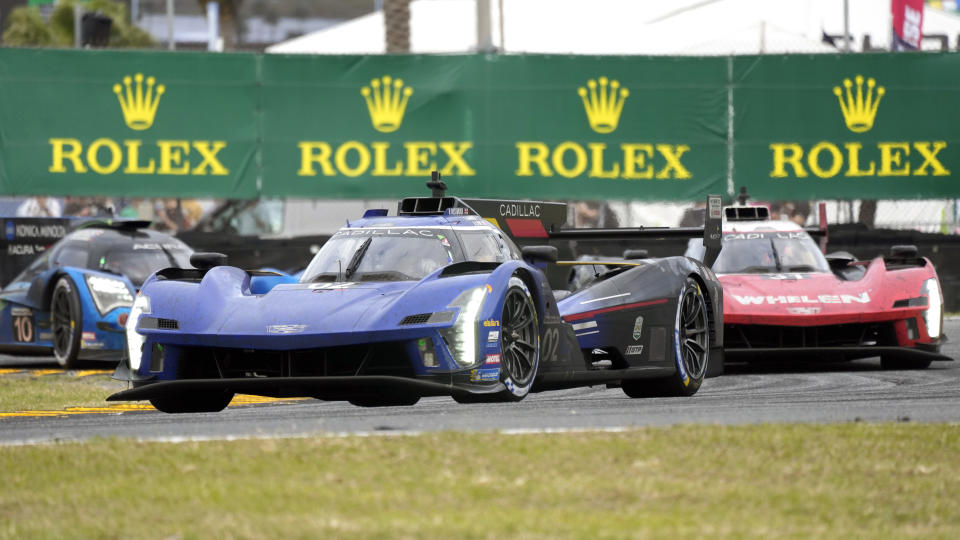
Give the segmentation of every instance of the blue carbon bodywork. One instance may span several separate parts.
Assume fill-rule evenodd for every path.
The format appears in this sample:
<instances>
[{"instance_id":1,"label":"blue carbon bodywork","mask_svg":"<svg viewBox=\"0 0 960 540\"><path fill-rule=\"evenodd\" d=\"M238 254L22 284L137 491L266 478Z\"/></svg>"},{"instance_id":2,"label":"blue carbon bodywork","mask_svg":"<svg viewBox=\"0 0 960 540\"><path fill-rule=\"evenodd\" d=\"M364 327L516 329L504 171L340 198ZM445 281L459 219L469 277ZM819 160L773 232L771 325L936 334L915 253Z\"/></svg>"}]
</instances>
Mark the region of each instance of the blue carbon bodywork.
<instances>
[{"instance_id":1,"label":"blue carbon bodywork","mask_svg":"<svg viewBox=\"0 0 960 540\"><path fill-rule=\"evenodd\" d=\"M477 319L478 356L499 353L499 347L487 347L486 332L495 327L483 326L484 322L498 321L503 305L502 294L494 294L506 289L509 279L519 268L531 268L521 261L510 261L488 274L441 277L442 268L418 282L336 283L280 283L264 294L255 294L248 273L233 267L216 267L207 272L200 283L148 280L142 290L150 299L152 312L177 321L177 330L137 328L146 338L144 350L150 350L155 342L167 347L162 371L150 371L149 362L141 362L137 375L170 381L176 378L179 358L178 347L219 347L283 351L384 342L405 342L412 357L420 357L416 349L418 339L430 339L437 354L437 366L427 366L422 361L412 366L417 376L467 372L478 365L462 366L455 362L439 331L452 327L460 315L460 308L449 305L461 293L470 289L487 288L487 295ZM399 325L406 316L447 311L453 314L448 322Z\"/></svg>"}]
</instances>

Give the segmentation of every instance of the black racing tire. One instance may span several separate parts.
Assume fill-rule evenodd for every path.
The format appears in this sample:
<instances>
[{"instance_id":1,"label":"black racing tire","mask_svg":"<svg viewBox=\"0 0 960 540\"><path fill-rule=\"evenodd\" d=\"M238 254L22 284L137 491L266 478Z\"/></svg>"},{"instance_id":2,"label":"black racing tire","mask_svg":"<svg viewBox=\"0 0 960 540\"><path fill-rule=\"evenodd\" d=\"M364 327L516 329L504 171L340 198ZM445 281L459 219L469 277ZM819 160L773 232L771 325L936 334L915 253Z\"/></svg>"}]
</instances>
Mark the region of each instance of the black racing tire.
<instances>
[{"instance_id":1,"label":"black racing tire","mask_svg":"<svg viewBox=\"0 0 960 540\"><path fill-rule=\"evenodd\" d=\"M76 367L80 350L83 321L82 307L76 285L71 277L63 274L57 281L51 296L50 310L53 353L59 365L65 368L71 368Z\"/></svg>"},{"instance_id":2,"label":"black racing tire","mask_svg":"<svg viewBox=\"0 0 960 540\"><path fill-rule=\"evenodd\" d=\"M725 353L722 347L711 347L705 378L711 378L721 376L725 373Z\"/></svg>"},{"instance_id":3,"label":"black racing tire","mask_svg":"<svg viewBox=\"0 0 960 540\"><path fill-rule=\"evenodd\" d=\"M377 407L400 406L412 406L418 403L420 399L420 396L402 396L404 397L381 398L358 398L348 400L350 404L361 407Z\"/></svg>"},{"instance_id":4,"label":"black racing tire","mask_svg":"<svg viewBox=\"0 0 960 540\"><path fill-rule=\"evenodd\" d=\"M907 358L895 354L881 355L881 368L885 370L905 370L926 369L931 365L932 360L925 359Z\"/></svg>"},{"instance_id":5,"label":"black racing tire","mask_svg":"<svg viewBox=\"0 0 960 540\"><path fill-rule=\"evenodd\" d=\"M233 392L212 392L207 394L195 395L173 394L151 398L150 403L159 411L172 414L187 413L218 412L224 410L235 396Z\"/></svg>"},{"instance_id":6,"label":"black racing tire","mask_svg":"<svg viewBox=\"0 0 960 540\"><path fill-rule=\"evenodd\" d=\"M504 297L501 319L500 341L501 351L500 380L506 389L496 396L504 401L520 401L529 393L537 374L540 356L540 331L537 311L528 288L520 277L512 276L509 281L508 289Z\"/></svg>"},{"instance_id":7,"label":"black racing tire","mask_svg":"<svg viewBox=\"0 0 960 540\"><path fill-rule=\"evenodd\" d=\"M688 277L681 290L678 300L675 322L674 337L676 369L675 373L667 377L622 380L621 387L625 394L632 398L653 397L690 396L698 391L706 374L710 356L709 335L709 321L702 291L696 279Z\"/></svg>"}]
</instances>

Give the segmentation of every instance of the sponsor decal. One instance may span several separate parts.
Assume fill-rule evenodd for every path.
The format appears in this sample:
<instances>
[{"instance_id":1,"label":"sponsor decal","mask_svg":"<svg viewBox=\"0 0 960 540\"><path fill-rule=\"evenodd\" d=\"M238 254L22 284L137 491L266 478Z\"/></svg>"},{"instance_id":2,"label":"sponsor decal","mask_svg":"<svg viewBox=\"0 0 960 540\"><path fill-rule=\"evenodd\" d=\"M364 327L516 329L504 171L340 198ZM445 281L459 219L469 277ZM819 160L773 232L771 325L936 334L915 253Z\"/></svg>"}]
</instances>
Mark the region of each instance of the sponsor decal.
<instances>
[{"instance_id":1,"label":"sponsor decal","mask_svg":"<svg viewBox=\"0 0 960 540\"><path fill-rule=\"evenodd\" d=\"M336 290L347 289L357 284L354 282L329 282L327 283L320 283L312 284L307 288L315 290L313 292L322 292L330 290Z\"/></svg>"},{"instance_id":2,"label":"sponsor decal","mask_svg":"<svg viewBox=\"0 0 960 540\"><path fill-rule=\"evenodd\" d=\"M767 274L761 275L761 279L780 280L796 280L809 279L809 275L805 274L785 273L787 274Z\"/></svg>"},{"instance_id":3,"label":"sponsor decal","mask_svg":"<svg viewBox=\"0 0 960 540\"><path fill-rule=\"evenodd\" d=\"M575 331L579 331L591 328L596 328L599 324L595 321L589 321L582 323L576 323L571 326Z\"/></svg>"},{"instance_id":4,"label":"sponsor decal","mask_svg":"<svg viewBox=\"0 0 960 540\"><path fill-rule=\"evenodd\" d=\"M169 243L167 244L147 243L134 243L133 246L133 250L181 250L185 248L182 245Z\"/></svg>"},{"instance_id":5,"label":"sponsor decal","mask_svg":"<svg viewBox=\"0 0 960 540\"><path fill-rule=\"evenodd\" d=\"M29 308L21 307L11 307L11 316L22 316L29 317L33 315L33 311Z\"/></svg>"},{"instance_id":6,"label":"sponsor decal","mask_svg":"<svg viewBox=\"0 0 960 540\"><path fill-rule=\"evenodd\" d=\"M355 177L370 175L375 177L428 176L432 170L439 170L443 176L473 176L477 173L469 164L468 151L473 148L473 141L407 141L400 143L401 149L386 141L365 142L349 140L338 144L325 141L299 141L300 165L297 176L338 176ZM413 88L405 84L403 80L384 75L371 80L370 84L361 88L360 93L366 106L373 129L380 133L394 133L402 126L409 101L415 92Z\"/></svg>"},{"instance_id":7,"label":"sponsor decal","mask_svg":"<svg viewBox=\"0 0 960 540\"><path fill-rule=\"evenodd\" d=\"M644 347L643 345L634 345L626 347L625 356L634 356L641 355L643 351Z\"/></svg>"},{"instance_id":8,"label":"sponsor decal","mask_svg":"<svg viewBox=\"0 0 960 540\"><path fill-rule=\"evenodd\" d=\"M496 342L499 340L499 336L500 334L499 330L492 330L494 331L489 331L488 334L487 342Z\"/></svg>"},{"instance_id":9,"label":"sponsor decal","mask_svg":"<svg viewBox=\"0 0 960 540\"><path fill-rule=\"evenodd\" d=\"M798 296L788 295L774 296L732 295L741 305L786 304L848 304L855 303L862 304L871 302L868 292L863 292L856 295L842 294L825 294L813 296L804 295Z\"/></svg>"},{"instance_id":10,"label":"sponsor decal","mask_svg":"<svg viewBox=\"0 0 960 540\"><path fill-rule=\"evenodd\" d=\"M159 175L226 176L230 171L220 162L219 153L227 147L227 141L161 139L148 146L141 139L129 139L118 141L105 137L98 138L88 143L77 138L65 137L53 137L48 139L51 151L50 173L65 173L110 175L118 172L134 175ZM166 91L166 86L158 83L154 77L137 73L132 78L129 74L113 86L125 124L134 131L146 131L152 126L162 97Z\"/></svg>"},{"instance_id":11,"label":"sponsor decal","mask_svg":"<svg viewBox=\"0 0 960 540\"><path fill-rule=\"evenodd\" d=\"M567 178L584 177L597 178L648 179L691 179L692 175L682 162L683 155L691 149L689 145L645 142L625 142L620 144L618 149L611 148L608 155L607 143L601 142L586 142L564 141L552 147L542 141L517 141L517 176L535 176L551 177L557 175ZM601 76L587 81L586 87L579 87L577 91L585 110L587 122L592 130L600 135L614 132L617 128L629 91L616 80Z\"/></svg>"},{"instance_id":12,"label":"sponsor decal","mask_svg":"<svg viewBox=\"0 0 960 540\"><path fill-rule=\"evenodd\" d=\"M644 320L642 316L638 316L635 320L632 336L635 341L639 340L642 334L642 329Z\"/></svg>"},{"instance_id":13,"label":"sponsor decal","mask_svg":"<svg viewBox=\"0 0 960 540\"><path fill-rule=\"evenodd\" d=\"M812 175L819 178L901 177L906 176L948 176L952 173L942 163L937 155L948 146L946 140L936 141L894 141L878 142L865 148L864 143L857 141L840 142L820 141L808 147L798 142L778 142L769 144L773 167L769 178L800 179ZM844 123L853 134L861 134L871 130L874 125L881 101L886 92L885 87L878 85L874 78L857 74L853 80L846 78L842 81L843 88L835 85L833 92L837 99Z\"/></svg>"},{"instance_id":14,"label":"sponsor decal","mask_svg":"<svg viewBox=\"0 0 960 540\"><path fill-rule=\"evenodd\" d=\"M102 342L96 341L90 341L83 340L81 343L81 348L86 349L104 349L106 345Z\"/></svg>"},{"instance_id":15,"label":"sponsor decal","mask_svg":"<svg viewBox=\"0 0 960 540\"><path fill-rule=\"evenodd\" d=\"M498 367L494 368L479 368L471 370L470 379L471 382L493 382L499 380L500 369Z\"/></svg>"},{"instance_id":16,"label":"sponsor decal","mask_svg":"<svg viewBox=\"0 0 960 540\"><path fill-rule=\"evenodd\" d=\"M333 235L334 237L343 236L393 236L410 237L441 238L441 235L434 231L429 229L399 228L392 229L388 228L362 228L358 229L342 229Z\"/></svg>"},{"instance_id":17,"label":"sponsor decal","mask_svg":"<svg viewBox=\"0 0 960 540\"><path fill-rule=\"evenodd\" d=\"M93 332L82 332L81 337L82 340L87 341L92 341L96 340L96 334Z\"/></svg>"},{"instance_id":18,"label":"sponsor decal","mask_svg":"<svg viewBox=\"0 0 960 540\"><path fill-rule=\"evenodd\" d=\"M266 328L268 333L277 334L290 334L302 332L307 326L303 324L284 324L282 325L268 325Z\"/></svg>"},{"instance_id":19,"label":"sponsor decal","mask_svg":"<svg viewBox=\"0 0 960 540\"><path fill-rule=\"evenodd\" d=\"M484 365L499 365L501 362L501 354L486 354Z\"/></svg>"},{"instance_id":20,"label":"sponsor decal","mask_svg":"<svg viewBox=\"0 0 960 540\"><path fill-rule=\"evenodd\" d=\"M773 239L802 239L810 237L806 232L797 231L795 232L761 232L739 233L729 233L723 235L723 241L742 240Z\"/></svg>"},{"instance_id":21,"label":"sponsor decal","mask_svg":"<svg viewBox=\"0 0 960 540\"><path fill-rule=\"evenodd\" d=\"M499 205L499 212L501 217L533 217L537 218L541 217L542 208L540 204L522 203L505 203Z\"/></svg>"},{"instance_id":22,"label":"sponsor decal","mask_svg":"<svg viewBox=\"0 0 960 540\"><path fill-rule=\"evenodd\" d=\"M490 319L483 321L483 326L486 327L499 327L500 325L500 321L491 319Z\"/></svg>"},{"instance_id":23,"label":"sponsor decal","mask_svg":"<svg viewBox=\"0 0 960 540\"><path fill-rule=\"evenodd\" d=\"M37 336L39 340L43 341L47 341L52 340L53 336L52 332L47 331L45 332L39 332Z\"/></svg>"},{"instance_id":24,"label":"sponsor decal","mask_svg":"<svg viewBox=\"0 0 960 540\"><path fill-rule=\"evenodd\" d=\"M820 307L791 307L787 309L788 313L792 314L801 315L814 315L820 313Z\"/></svg>"},{"instance_id":25,"label":"sponsor decal","mask_svg":"<svg viewBox=\"0 0 960 540\"><path fill-rule=\"evenodd\" d=\"M55 224L40 224L22 223L16 224L12 221L7 221L5 228L6 236L8 240L12 240L16 238L62 238L66 233L66 226Z\"/></svg>"}]
</instances>

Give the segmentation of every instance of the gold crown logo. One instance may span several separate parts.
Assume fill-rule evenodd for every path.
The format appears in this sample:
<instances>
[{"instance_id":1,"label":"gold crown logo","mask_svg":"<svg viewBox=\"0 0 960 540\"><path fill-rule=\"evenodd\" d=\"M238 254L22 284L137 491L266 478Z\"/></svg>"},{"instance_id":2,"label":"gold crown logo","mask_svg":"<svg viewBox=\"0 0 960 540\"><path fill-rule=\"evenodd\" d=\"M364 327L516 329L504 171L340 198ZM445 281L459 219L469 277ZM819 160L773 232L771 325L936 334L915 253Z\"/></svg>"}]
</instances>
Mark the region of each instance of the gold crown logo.
<instances>
[{"instance_id":1,"label":"gold crown logo","mask_svg":"<svg viewBox=\"0 0 960 540\"><path fill-rule=\"evenodd\" d=\"M113 90L119 101L124 119L127 126L135 130L146 130L152 126L157 108L161 97L166 90L163 84L157 85L154 93L155 78L151 76L146 78L147 87L145 92L143 86L144 77L142 73L138 73L132 78L128 75L123 78L123 87L118 83L113 86ZM130 84L135 81L135 90Z\"/></svg>"},{"instance_id":2,"label":"gold crown logo","mask_svg":"<svg viewBox=\"0 0 960 540\"><path fill-rule=\"evenodd\" d=\"M864 97L863 87L864 77L856 74L856 95L854 96L851 89L853 84L849 78L843 80L843 84L845 88L845 101L843 92L839 86L834 87L833 93L837 96L846 125L852 131L858 133L866 132L872 128L875 116L881 99L886 89L882 86L877 86L874 78L867 79L866 97ZM874 101L874 92L876 88L876 98Z\"/></svg>"},{"instance_id":3,"label":"gold crown logo","mask_svg":"<svg viewBox=\"0 0 960 540\"><path fill-rule=\"evenodd\" d=\"M364 86L361 91L368 109L373 127L378 131L385 133L396 131L401 125L408 101L414 89L408 87L404 87L402 79L392 79L388 74L378 79L371 80L370 86Z\"/></svg>"},{"instance_id":4,"label":"gold crown logo","mask_svg":"<svg viewBox=\"0 0 960 540\"><path fill-rule=\"evenodd\" d=\"M578 93L582 99L589 123L591 128L598 133L612 133L617 127L625 99L629 96L629 91L625 88L620 88L620 83L616 80L609 81L606 77L600 76L599 83L591 78L586 84L589 89L582 87L578 87Z\"/></svg>"}]
</instances>

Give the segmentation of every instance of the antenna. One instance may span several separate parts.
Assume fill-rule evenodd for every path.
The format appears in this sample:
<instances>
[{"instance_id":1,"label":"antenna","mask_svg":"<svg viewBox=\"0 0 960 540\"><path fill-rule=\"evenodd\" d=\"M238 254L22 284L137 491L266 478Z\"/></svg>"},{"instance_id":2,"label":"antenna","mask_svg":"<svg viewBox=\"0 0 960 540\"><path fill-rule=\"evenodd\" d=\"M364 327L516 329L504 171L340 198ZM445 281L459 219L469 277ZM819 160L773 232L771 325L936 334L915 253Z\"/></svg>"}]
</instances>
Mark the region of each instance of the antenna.
<instances>
[{"instance_id":1,"label":"antenna","mask_svg":"<svg viewBox=\"0 0 960 540\"><path fill-rule=\"evenodd\" d=\"M736 199L741 206L745 206L750 197L747 192L747 188L745 186L741 186L739 194Z\"/></svg>"},{"instance_id":2,"label":"antenna","mask_svg":"<svg viewBox=\"0 0 960 540\"><path fill-rule=\"evenodd\" d=\"M447 186L441 179L440 171L431 171L431 180L425 185L432 190L432 197L436 198L440 198L444 197Z\"/></svg>"}]
</instances>

